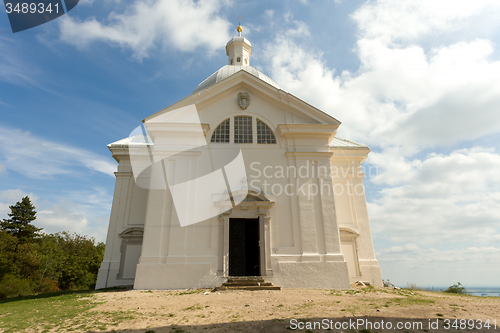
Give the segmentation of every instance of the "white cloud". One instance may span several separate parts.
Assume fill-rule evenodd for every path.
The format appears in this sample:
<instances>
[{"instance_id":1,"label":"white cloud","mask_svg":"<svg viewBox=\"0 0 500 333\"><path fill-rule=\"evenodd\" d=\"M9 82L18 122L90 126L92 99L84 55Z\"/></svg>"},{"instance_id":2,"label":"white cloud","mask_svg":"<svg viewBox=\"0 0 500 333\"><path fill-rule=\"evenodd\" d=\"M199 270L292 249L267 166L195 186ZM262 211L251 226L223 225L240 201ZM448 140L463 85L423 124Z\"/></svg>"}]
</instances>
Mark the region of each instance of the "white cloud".
<instances>
[{"instance_id":1,"label":"white cloud","mask_svg":"<svg viewBox=\"0 0 500 333\"><path fill-rule=\"evenodd\" d=\"M44 228L43 232L52 233L66 231L72 233L76 233L93 237L97 241L104 242L106 238L110 212L112 196L102 189L94 189L90 191L68 192L55 203L49 205L40 203L40 209L37 215L36 226Z\"/></svg>"},{"instance_id":2,"label":"white cloud","mask_svg":"<svg viewBox=\"0 0 500 333\"><path fill-rule=\"evenodd\" d=\"M142 1L136 0L121 13L111 12L106 20L101 22L93 17L82 22L74 19L70 16L64 16L59 20L61 29L61 40L77 46L83 47L94 41L103 41L118 45L132 50L136 58L141 59L149 56L149 51L155 47L185 51L191 51L197 48L202 47L212 51L222 47L230 37L229 33L230 23L217 14L222 6L230 3L226 0L201 0L196 2L192 0L183 1L179 0L158 0Z\"/></svg>"},{"instance_id":3,"label":"white cloud","mask_svg":"<svg viewBox=\"0 0 500 333\"><path fill-rule=\"evenodd\" d=\"M282 32L265 49L266 57L271 59L270 74L285 89L327 112L343 122L339 133L354 140L385 149L391 148L399 155L411 155L425 148L448 145L465 140L472 140L486 135L500 132L500 79L500 62L494 59L496 45L488 39L468 36L467 40L460 41L458 34L453 41L435 45L429 49L417 43L411 36L424 34L411 32L411 20L419 21L419 29L435 31L434 25L444 20L451 22L469 17L500 15L500 7L490 1L468 2L459 2L453 5L454 9L445 13L438 12L444 2L436 1L421 1L411 2L389 0L365 3L353 16L361 30L356 49L361 65L358 71L337 73L326 65L321 51L302 48L295 39L308 35L308 27L292 21L297 28ZM380 27L385 22L391 22L407 16L410 28L403 24L396 28L390 23ZM390 33L403 34L408 42L404 44L388 43L394 38ZM474 32L468 20L460 26ZM441 31L454 32L447 25L443 23ZM429 22L419 19L421 15L429 16Z\"/></svg>"},{"instance_id":4,"label":"white cloud","mask_svg":"<svg viewBox=\"0 0 500 333\"><path fill-rule=\"evenodd\" d=\"M463 29L472 23L476 23L477 19L482 20L486 17L495 16L495 12L498 13L499 5L497 0L478 0L474 1L464 0L453 1L445 0L418 0L412 1L390 0L381 0L374 2L368 2L359 8L352 16L357 23L361 35L366 38L379 39L385 43L405 41L414 41L420 38L430 36L435 37L441 34L448 34Z\"/></svg>"},{"instance_id":5,"label":"white cloud","mask_svg":"<svg viewBox=\"0 0 500 333\"><path fill-rule=\"evenodd\" d=\"M37 215L33 225L43 228L43 232L48 233L53 233L65 231L93 237L98 241L104 242L106 237L111 205L112 196L104 190L99 188L88 191L70 192L61 193L60 197L52 197L50 201L46 199L41 200L39 196L32 193L26 193L22 190L18 189L13 189L5 190L0 192L0 219L7 218L7 214L11 212L9 206L21 200L24 196L28 195L36 209Z\"/></svg>"},{"instance_id":6,"label":"white cloud","mask_svg":"<svg viewBox=\"0 0 500 333\"><path fill-rule=\"evenodd\" d=\"M0 164L0 174L1 174L5 172L6 172L7 169L4 165Z\"/></svg>"},{"instance_id":7,"label":"white cloud","mask_svg":"<svg viewBox=\"0 0 500 333\"><path fill-rule=\"evenodd\" d=\"M409 161L406 166L395 168L409 171L399 186L387 187L380 191L380 198L369 204L369 208L373 231L382 239L398 242L410 242L418 239L419 244L447 242L476 242L480 244L492 243L500 239L500 162L500 155L495 153L490 149L473 148L457 150L448 155L432 154L422 161L417 160ZM381 174L373 178L374 182L380 184L393 184L391 177L398 177L400 174L392 175L393 166L381 164ZM384 164L384 158L376 160ZM399 162L404 166L404 160Z\"/></svg>"},{"instance_id":8,"label":"white cloud","mask_svg":"<svg viewBox=\"0 0 500 333\"><path fill-rule=\"evenodd\" d=\"M297 36L280 33L266 48L266 56L271 59L270 74L285 89L342 121L338 136L365 143L376 150L370 154L369 163L382 171L370 179L380 188L379 197L368 206L375 241L389 247L378 252L385 279L396 277L403 283L419 280L435 283L455 282L456 277L463 276L477 284L496 283L495 279L481 281L472 277L471 266L491 277L500 274L499 248L488 246L500 242L500 156L494 149L478 147L447 152L448 147L500 132L500 62L495 59L498 52L497 46L471 25L500 14L498 1L459 1L450 6L448 1L418 1L380 0L365 3L353 16L360 29L356 50L361 65L357 71L338 73L326 64L320 51L299 46ZM414 158L417 153L429 152L438 147L446 153L429 153L426 157ZM492 28L500 30L497 22ZM461 37L467 29L467 38Z\"/></svg>"},{"instance_id":9,"label":"white cloud","mask_svg":"<svg viewBox=\"0 0 500 333\"><path fill-rule=\"evenodd\" d=\"M27 194L23 191L19 189L11 189L0 192L0 220L8 218L7 214L11 212L9 208L10 205L13 205L27 195L32 199L36 199L32 193Z\"/></svg>"},{"instance_id":10,"label":"white cloud","mask_svg":"<svg viewBox=\"0 0 500 333\"><path fill-rule=\"evenodd\" d=\"M36 225L43 228L45 233L51 233L63 231L74 232L81 234L85 233L89 223L86 217L79 213L74 212L75 204L69 201L65 201L42 210L37 213Z\"/></svg>"},{"instance_id":11,"label":"white cloud","mask_svg":"<svg viewBox=\"0 0 500 333\"><path fill-rule=\"evenodd\" d=\"M11 189L0 192L0 200L8 202L12 202L10 203L13 204L18 201L19 201L24 197L27 195L31 197L29 198L34 198L33 194L32 193L28 194L23 191L19 189Z\"/></svg>"},{"instance_id":12,"label":"white cloud","mask_svg":"<svg viewBox=\"0 0 500 333\"><path fill-rule=\"evenodd\" d=\"M317 53L305 51L288 36L277 38L276 42L267 46L266 53L272 60L271 76L287 90L329 113L344 123L340 129L340 134L370 145L376 145L384 148L399 147L398 154L412 154L424 148L452 144L459 141L475 139L483 135L500 132L500 115L498 108L500 101L500 62L487 60L493 52L491 41L477 40L468 43L462 42L435 50L427 55L420 46L410 46L403 49L392 49L375 40L360 40L358 44L362 67L358 73L345 72L338 75L326 66Z\"/></svg>"},{"instance_id":13,"label":"white cloud","mask_svg":"<svg viewBox=\"0 0 500 333\"><path fill-rule=\"evenodd\" d=\"M24 132L20 130L0 127L0 140L2 143L0 150L3 165L8 169L21 173L34 178L42 178L59 174L67 174L76 172L77 168L82 167L107 174L112 176L117 166L108 158L102 157L82 149L61 144L45 140L35 136L28 132Z\"/></svg>"},{"instance_id":14,"label":"white cloud","mask_svg":"<svg viewBox=\"0 0 500 333\"><path fill-rule=\"evenodd\" d=\"M264 17L266 17L268 19L272 19L274 15L274 10L270 9L268 9L264 11Z\"/></svg>"}]
</instances>

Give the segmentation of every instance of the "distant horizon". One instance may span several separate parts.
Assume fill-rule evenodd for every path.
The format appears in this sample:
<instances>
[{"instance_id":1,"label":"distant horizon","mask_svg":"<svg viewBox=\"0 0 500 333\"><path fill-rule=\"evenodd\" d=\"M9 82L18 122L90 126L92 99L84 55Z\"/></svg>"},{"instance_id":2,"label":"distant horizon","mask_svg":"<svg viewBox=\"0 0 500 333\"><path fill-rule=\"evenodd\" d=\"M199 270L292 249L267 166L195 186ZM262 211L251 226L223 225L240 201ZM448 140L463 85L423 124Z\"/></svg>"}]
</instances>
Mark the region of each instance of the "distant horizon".
<instances>
[{"instance_id":1,"label":"distant horizon","mask_svg":"<svg viewBox=\"0 0 500 333\"><path fill-rule=\"evenodd\" d=\"M479 290L490 289L500 292L500 285L496 286L480 286L474 285L476 286L469 286L465 285L461 285L467 290L465 291L477 289ZM426 286L416 285L417 290L418 289L433 289L431 288L437 289L441 289L446 290L446 289L455 284L452 284L448 286ZM409 287L408 285L404 286L397 285L396 287L408 289Z\"/></svg>"}]
</instances>

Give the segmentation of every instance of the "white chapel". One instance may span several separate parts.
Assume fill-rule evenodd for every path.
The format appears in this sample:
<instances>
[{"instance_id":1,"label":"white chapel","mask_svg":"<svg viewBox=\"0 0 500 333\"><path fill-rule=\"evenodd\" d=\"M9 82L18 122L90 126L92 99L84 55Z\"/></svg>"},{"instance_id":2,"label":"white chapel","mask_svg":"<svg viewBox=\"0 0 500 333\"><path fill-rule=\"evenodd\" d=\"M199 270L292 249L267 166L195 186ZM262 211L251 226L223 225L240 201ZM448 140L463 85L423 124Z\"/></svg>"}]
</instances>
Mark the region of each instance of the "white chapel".
<instances>
[{"instance_id":1,"label":"white chapel","mask_svg":"<svg viewBox=\"0 0 500 333\"><path fill-rule=\"evenodd\" d=\"M103 262L100 267L96 287L132 286L136 289L174 289L219 287L236 278L252 277L281 288L348 288L357 281L376 286L382 286L380 267L375 257L363 183L362 163L370 151L368 147L336 136L340 122L333 117L335 110L321 111L281 88L279 84L250 65L252 45L242 34L242 27L238 26L238 35L226 44L227 64L199 84L189 96L143 120L142 128L127 138L108 145L113 157L118 163L115 188Z\"/></svg>"}]
</instances>

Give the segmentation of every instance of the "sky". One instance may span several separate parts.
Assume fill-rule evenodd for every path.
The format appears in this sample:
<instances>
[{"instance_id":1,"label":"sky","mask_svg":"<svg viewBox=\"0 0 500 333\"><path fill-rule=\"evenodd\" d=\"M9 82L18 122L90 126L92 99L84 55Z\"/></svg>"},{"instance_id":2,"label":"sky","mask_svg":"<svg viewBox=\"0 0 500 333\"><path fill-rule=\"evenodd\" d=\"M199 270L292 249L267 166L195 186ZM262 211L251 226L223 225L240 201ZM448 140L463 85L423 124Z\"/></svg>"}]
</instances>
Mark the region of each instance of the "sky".
<instances>
[{"instance_id":1,"label":"sky","mask_svg":"<svg viewBox=\"0 0 500 333\"><path fill-rule=\"evenodd\" d=\"M48 232L69 231L91 236L98 241L105 241L114 188L116 163L105 145L126 137L147 116L189 95L200 82L227 63L224 45L234 35L238 16L242 17L243 34L253 45L252 65L278 82L282 88L340 120L338 136L368 145L372 151L364 164L367 200L376 256L381 266L383 278L401 287L411 283L422 287L445 286L460 282L466 286L499 286L500 276L500 44L500 3L496 0L387 0L369 1L347 0L291 0L246 2L230 0L82 0L70 13L43 25L13 34L6 14L0 15L0 218L6 218L10 206L29 194L38 210L36 225Z\"/></svg>"}]
</instances>

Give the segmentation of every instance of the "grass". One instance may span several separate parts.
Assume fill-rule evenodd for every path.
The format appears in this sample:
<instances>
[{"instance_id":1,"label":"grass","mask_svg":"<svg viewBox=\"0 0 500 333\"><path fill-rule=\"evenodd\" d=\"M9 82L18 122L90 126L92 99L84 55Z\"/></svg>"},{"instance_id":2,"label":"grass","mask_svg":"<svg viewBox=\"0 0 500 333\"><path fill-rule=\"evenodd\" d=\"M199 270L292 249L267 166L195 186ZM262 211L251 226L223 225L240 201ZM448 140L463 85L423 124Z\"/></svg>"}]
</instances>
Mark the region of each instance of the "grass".
<instances>
[{"instance_id":1,"label":"grass","mask_svg":"<svg viewBox=\"0 0 500 333\"><path fill-rule=\"evenodd\" d=\"M103 303L102 299L108 299L99 296L100 292L92 291L72 291L32 296L12 298L0 302L0 332L13 332L36 331L40 332L83 331L111 331L132 322L136 322L153 317L159 317L170 325L175 324L172 331L188 329L178 327L189 322L194 324L202 318L213 317L214 306L204 305L198 300L206 296L193 297L181 296L177 300L182 299L185 303L176 309L164 306L157 308L137 310L137 306L130 308L106 306L106 310L94 311L95 307ZM324 307L329 307L341 317L352 315L359 315L379 308L383 310L389 308L396 310L400 307L425 306L430 315L443 319L453 310L463 314L466 310L462 298L469 296L457 294L439 294L439 299L429 293L405 289L382 289L365 287L353 290L322 290L318 293L327 297L293 304L275 302L271 310L261 310L256 306L241 302L242 313L229 308L224 310L230 322L239 322L248 317L249 310L262 311L271 322L288 316L313 316ZM171 296L201 293L206 289L183 291L172 291ZM122 303L129 303L131 298L124 294L117 294L113 299ZM140 291L140 298L148 298L151 291ZM166 293L152 294L155 299ZM141 332L150 329L154 326L147 326ZM444 307L436 306L444 302ZM115 301L110 301L110 306ZM374 290L380 294L374 294ZM470 296L472 300L476 296Z\"/></svg>"},{"instance_id":2,"label":"grass","mask_svg":"<svg viewBox=\"0 0 500 333\"><path fill-rule=\"evenodd\" d=\"M193 290L189 290L182 292L177 293L176 295L185 295L196 294L200 293L205 292L208 290L206 289L195 289Z\"/></svg>"},{"instance_id":3,"label":"grass","mask_svg":"<svg viewBox=\"0 0 500 333\"><path fill-rule=\"evenodd\" d=\"M102 324L98 322L85 320L85 314L91 309L95 307L99 303L93 301L94 296L90 291L69 293L71 292L56 293L27 297L20 297L13 299L9 299L0 303L0 315L4 332L18 332L30 328L39 327L45 330L57 329L61 330L67 327L69 321L72 325L76 322L81 322L85 329L89 329L102 327Z\"/></svg>"},{"instance_id":4,"label":"grass","mask_svg":"<svg viewBox=\"0 0 500 333\"><path fill-rule=\"evenodd\" d=\"M135 319L139 314L132 311L101 311L98 314L90 310L101 304L106 303L97 301L95 290L81 290L79 291L66 291L36 295L12 298L7 299L0 302L0 323L4 333L17 332L32 330L44 332L55 331L74 331L72 330L87 331L94 330L103 331L124 321ZM121 290L123 289L112 288L103 292Z\"/></svg>"}]
</instances>

